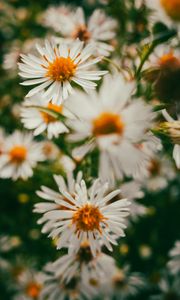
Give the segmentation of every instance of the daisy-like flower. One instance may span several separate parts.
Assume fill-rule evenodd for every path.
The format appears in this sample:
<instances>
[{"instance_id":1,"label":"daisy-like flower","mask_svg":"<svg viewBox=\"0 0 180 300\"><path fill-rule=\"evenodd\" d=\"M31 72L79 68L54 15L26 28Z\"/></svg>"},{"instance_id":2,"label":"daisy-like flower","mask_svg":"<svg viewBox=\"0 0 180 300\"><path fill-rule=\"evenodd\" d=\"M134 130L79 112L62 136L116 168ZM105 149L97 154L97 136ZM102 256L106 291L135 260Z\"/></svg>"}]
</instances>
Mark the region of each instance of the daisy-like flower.
<instances>
[{"instance_id":1,"label":"daisy-like flower","mask_svg":"<svg viewBox=\"0 0 180 300\"><path fill-rule=\"evenodd\" d=\"M180 22L180 4L179 0L146 0L146 4L149 8L153 10L153 16L155 21L159 21L160 20L164 22L168 25L174 24L176 22Z\"/></svg>"},{"instance_id":2,"label":"daisy-like flower","mask_svg":"<svg viewBox=\"0 0 180 300\"><path fill-rule=\"evenodd\" d=\"M179 277L173 278L170 277L166 272L160 281L158 285L159 290L159 294L151 296L150 299L151 300L167 300L165 299L179 300L180 298L180 292L179 288L180 284L180 279Z\"/></svg>"},{"instance_id":3,"label":"daisy-like flower","mask_svg":"<svg viewBox=\"0 0 180 300\"><path fill-rule=\"evenodd\" d=\"M47 188L42 187L42 191L39 191L38 194L41 198L53 201L51 202L48 209L48 204L41 203L37 204L36 209L41 207L41 212L45 212L44 217L44 221L50 222L51 229L53 227L49 236L57 239L57 248L68 247L69 249L69 253L78 251L82 242L87 240L94 256L101 251L102 242L111 252L112 250L111 244L117 245L117 238L124 236L124 229L127 225L124 225L124 219L129 213L129 207L130 202L125 199L117 200L116 202L108 204L109 201L114 197L119 194L120 190L116 190L108 194L107 193L107 184L102 184L101 189L99 187L99 180L95 181L89 191L84 181L82 179L80 182L75 184L75 191L73 195L69 191L67 192L60 187L60 193L57 193ZM58 183L58 178L56 180Z\"/></svg>"},{"instance_id":4,"label":"daisy-like flower","mask_svg":"<svg viewBox=\"0 0 180 300\"><path fill-rule=\"evenodd\" d=\"M14 300L30 300L39 299L40 294L42 287L43 282L41 273L34 270L26 269L19 274L17 283L16 284L16 290L17 290L16 294L13 299Z\"/></svg>"},{"instance_id":5,"label":"daisy-like flower","mask_svg":"<svg viewBox=\"0 0 180 300\"><path fill-rule=\"evenodd\" d=\"M175 144L173 151L173 158L175 161L177 168L180 169L180 146L179 141L177 138ZM168 113L166 110L164 110L162 111L163 115L168 122L176 122ZM172 136L173 134L173 127L172 129ZM179 121L179 118L178 119Z\"/></svg>"},{"instance_id":6,"label":"daisy-like flower","mask_svg":"<svg viewBox=\"0 0 180 300\"><path fill-rule=\"evenodd\" d=\"M61 277L57 276L52 263L49 263L49 264L45 266L43 275L42 277L44 285L40 295L40 300L44 300L48 299L55 300L60 299L58 300L63 300L67 299L72 300L93 299L93 296L97 293L95 288L90 285L83 283L80 279L78 275L74 277L68 282L63 282Z\"/></svg>"},{"instance_id":7,"label":"daisy-like flower","mask_svg":"<svg viewBox=\"0 0 180 300\"><path fill-rule=\"evenodd\" d=\"M59 119L59 115L65 118L66 117L72 118L73 117L69 110L64 106L66 105L57 105L50 103L52 102L45 101L44 96L43 98L43 93L41 92L25 101L23 108L21 110L21 120L24 125L25 128L34 130L34 134L35 136L40 134L44 131L47 130L47 136L50 140L54 137L58 138L59 134L66 133L69 131L63 121Z\"/></svg>"},{"instance_id":8,"label":"daisy-like flower","mask_svg":"<svg viewBox=\"0 0 180 300\"><path fill-rule=\"evenodd\" d=\"M157 155L150 159L148 164L147 167L147 178L145 179L146 178L141 179L141 184L148 190L152 192L154 191L154 192L167 187L169 181L174 179L176 175L172 162L170 161L168 157L164 156Z\"/></svg>"},{"instance_id":9,"label":"daisy-like flower","mask_svg":"<svg viewBox=\"0 0 180 300\"><path fill-rule=\"evenodd\" d=\"M41 143L36 143L38 142L33 141L33 136L28 133L21 133L20 131L16 131L5 140L4 149L3 153L0 157L0 178L11 178L16 181L19 178L26 179L34 174L33 173L32 169L36 166L38 161L44 161L44 156L42 152L42 147Z\"/></svg>"},{"instance_id":10,"label":"daisy-like flower","mask_svg":"<svg viewBox=\"0 0 180 300\"><path fill-rule=\"evenodd\" d=\"M104 287L104 292L107 293L107 300L114 299L122 300L127 299L130 297L138 295L138 294L141 290L145 288L146 285L143 276L139 273L135 272L131 272L129 266L126 266L122 269L116 269L108 285L108 281Z\"/></svg>"},{"instance_id":11,"label":"daisy-like flower","mask_svg":"<svg viewBox=\"0 0 180 300\"><path fill-rule=\"evenodd\" d=\"M54 198L48 196L53 192L54 197L55 196L59 198L60 200L69 202L64 196L57 193L48 188L43 186L42 189L43 193L43 195L41 191L36 193L41 197L43 196L43 198L46 202L37 203L34 208L34 212L39 213L45 213L51 211L55 209L63 208L63 205L61 206L57 203L54 202ZM54 175L54 179L58 187L59 191L63 191L68 192L73 196L75 192L75 184L77 183L79 184L82 179L82 173L80 172L79 171L75 179L71 170L66 174L67 182L64 180L63 176L59 175ZM44 223L42 230L43 233L47 233L53 229L54 220L51 220L44 215L43 216L43 217L38 220L38 224L42 224ZM48 197L44 197L45 193Z\"/></svg>"},{"instance_id":12,"label":"daisy-like flower","mask_svg":"<svg viewBox=\"0 0 180 300\"><path fill-rule=\"evenodd\" d=\"M102 10L96 9L90 17L86 20L83 9L80 7L74 10L69 7L61 6L59 7L50 7L47 11L45 15L45 25L53 28L57 32L61 34L64 38L66 42L72 41L78 38L86 43L94 45L96 50L96 54L106 56L108 56L112 50L113 52L114 47L110 44L115 36L115 31L117 24L115 20L111 18L106 16Z\"/></svg>"},{"instance_id":13,"label":"daisy-like flower","mask_svg":"<svg viewBox=\"0 0 180 300\"><path fill-rule=\"evenodd\" d=\"M96 147L100 150L99 169L99 176L105 181L114 181L114 178L121 179L124 175L131 176L141 164L143 164L146 159L146 154L139 149L138 145L144 138L146 133L151 125L153 115L151 107L142 101L137 99L133 101L131 98L134 88L134 84L127 82L119 75L113 77L109 76L105 76L103 84L100 89L99 93L95 92L89 95L79 92L73 99L69 99L72 111L79 118L69 123L74 132L67 137L71 141L82 141L88 138L90 141L79 147L74 149L73 153L73 157L78 160Z\"/></svg>"},{"instance_id":14,"label":"daisy-like flower","mask_svg":"<svg viewBox=\"0 0 180 300\"><path fill-rule=\"evenodd\" d=\"M115 262L112 257L101 252L95 258L92 254L88 243L84 242L80 247L78 253L67 254L61 257L52 264L55 275L60 277L63 281L68 282L74 277L79 274L85 282L90 282L90 278L93 276L98 282L105 277L106 278L111 276L115 269Z\"/></svg>"},{"instance_id":15,"label":"daisy-like flower","mask_svg":"<svg viewBox=\"0 0 180 300\"><path fill-rule=\"evenodd\" d=\"M69 44L61 43L59 46L46 40L44 48L37 44L37 49L41 57L37 57L31 54L27 55L21 55L22 63L19 62L20 76L27 79L22 85L32 85L37 84L38 86L32 89L27 95L27 97L31 97L41 91L43 92L43 96L54 104L58 105L73 92L72 83L79 85L86 90L95 88L97 84L93 81L101 79L101 76L107 73L107 71L89 70L89 67L95 64L101 60L101 57L93 58L94 48L92 45L88 45L83 48L84 43L77 40Z\"/></svg>"},{"instance_id":16,"label":"daisy-like flower","mask_svg":"<svg viewBox=\"0 0 180 300\"><path fill-rule=\"evenodd\" d=\"M180 241L176 241L174 246L172 250L171 250L169 254L170 256L170 261L168 263L168 267L173 275L177 275L180 274Z\"/></svg>"}]
</instances>

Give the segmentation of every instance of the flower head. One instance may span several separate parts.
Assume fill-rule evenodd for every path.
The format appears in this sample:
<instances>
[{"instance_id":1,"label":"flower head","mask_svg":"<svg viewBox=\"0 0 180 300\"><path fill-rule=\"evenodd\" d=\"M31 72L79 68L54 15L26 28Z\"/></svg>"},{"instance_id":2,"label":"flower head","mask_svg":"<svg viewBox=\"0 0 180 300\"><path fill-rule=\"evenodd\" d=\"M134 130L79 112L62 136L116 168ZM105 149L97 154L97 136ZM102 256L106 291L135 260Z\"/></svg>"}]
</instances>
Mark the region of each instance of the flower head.
<instances>
[{"instance_id":1,"label":"flower head","mask_svg":"<svg viewBox=\"0 0 180 300\"><path fill-rule=\"evenodd\" d=\"M38 86L32 89L26 96L29 97L34 95L41 91L46 99L48 98L54 104L58 105L71 94L72 94L73 90L71 83L76 83L86 90L87 89L94 89L96 85L93 81L101 79L101 76L107 73L106 71L97 71L89 70L89 66L93 65L100 61L100 57L93 59L92 56L95 48L91 45L83 47L83 43L77 40L69 44L61 43L59 46L54 43L45 42L45 48L37 45L37 49L40 55L40 58L30 54L28 55L21 55L22 63L19 62L20 76L29 79L21 84L26 85L31 85L38 84ZM46 91L43 90L47 87Z\"/></svg>"},{"instance_id":2,"label":"flower head","mask_svg":"<svg viewBox=\"0 0 180 300\"><path fill-rule=\"evenodd\" d=\"M33 141L33 138L31 134L24 134L19 131L15 131L14 133L5 140L4 149L2 154L0 157L0 178L11 178L15 180L19 178L26 179L34 174L33 173L32 168L34 168L38 161L44 161L44 156L42 152L42 145L37 143Z\"/></svg>"},{"instance_id":3,"label":"flower head","mask_svg":"<svg viewBox=\"0 0 180 300\"><path fill-rule=\"evenodd\" d=\"M36 206L35 212L44 212L43 220L49 224L50 224L50 236L58 239L57 248L68 247L71 252L78 251L82 242L88 241L90 248L94 256L100 251L102 243L112 252L112 248L111 244L115 244L118 237L124 236L124 228L126 227L123 223L125 217L129 214L129 210L128 206L130 203L125 199L118 200L113 203L108 203L115 195L119 194L119 189L105 195L107 191L107 184L100 185L99 180L96 180L88 191L85 183L82 179L80 182L75 184L75 189L73 195L69 190L68 192L62 189L62 182L60 185L60 193L56 193L49 189L42 187L42 191L39 191L38 194L41 198L51 200L51 204L38 203ZM58 184L58 177L56 180Z\"/></svg>"},{"instance_id":4,"label":"flower head","mask_svg":"<svg viewBox=\"0 0 180 300\"><path fill-rule=\"evenodd\" d=\"M180 274L180 241L176 241L174 246L169 253L170 257L170 261L168 263L168 267L173 275L177 275Z\"/></svg>"},{"instance_id":5,"label":"flower head","mask_svg":"<svg viewBox=\"0 0 180 300\"><path fill-rule=\"evenodd\" d=\"M95 148L98 148L100 152L99 167L99 176L105 181L113 181L114 179L121 179L124 175L131 176L136 170L146 159L145 154L136 145L145 138L145 136L151 125L153 115L151 107L143 102L142 100L132 100L131 96L134 89L134 84L127 82L119 75L117 76L106 76L102 85L99 91L99 93L95 92L89 95L78 92L74 106L73 99L69 99L72 111L72 112L79 117L69 122L69 126L74 130L67 138L71 141L82 141L88 138L89 142L73 150L73 155L76 160L80 159Z\"/></svg>"},{"instance_id":6,"label":"flower head","mask_svg":"<svg viewBox=\"0 0 180 300\"><path fill-rule=\"evenodd\" d=\"M46 11L45 16L45 20L44 22L46 26L51 27L57 32L63 36L65 41L69 42L78 39L88 44L93 44L95 47L95 54L107 56L114 49L111 43L112 39L115 37L116 21L111 18L106 16L102 10L96 9L90 17L86 20L83 9L80 7L74 10L67 6L60 6L58 7L51 7Z\"/></svg>"},{"instance_id":7,"label":"flower head","mask_svg":"<svg viewBox=\"0 0 180 300\"><path fill-rule=\"evenodd\" d=\"M63 120L60 120L60 117L64 118L67 117L71 118L74 116L70 112L65 105L61 104L61 105L52 104L52 102L47 100L43 98L43 94L41 92L25 101L23 106L21 110L21 118L22 122L27 129L33 129L35 136L40 134L47 129L47 135L50 140L54 137L58 138L59 134L66 133L69 131L65 124L64 124Z\"/></svg>"}]
</instances>

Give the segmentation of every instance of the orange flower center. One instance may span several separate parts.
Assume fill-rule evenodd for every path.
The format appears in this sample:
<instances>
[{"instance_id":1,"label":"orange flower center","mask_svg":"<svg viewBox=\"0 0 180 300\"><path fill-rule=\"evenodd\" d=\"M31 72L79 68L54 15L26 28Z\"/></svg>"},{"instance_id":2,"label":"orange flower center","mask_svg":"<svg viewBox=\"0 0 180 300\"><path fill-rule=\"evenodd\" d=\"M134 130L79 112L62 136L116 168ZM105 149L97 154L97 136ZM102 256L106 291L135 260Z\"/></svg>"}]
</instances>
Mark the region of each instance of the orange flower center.
<instances>
[{"instance_id":1,"label":"orange flower center","mask_svg":"<svg viewBox=\"0 0 180 300\"><path fill-rule=\"evenodd\" d=\"M44 122L48 124L48 123L55 122L57 119L53 116L46 112L41 112L41 114L44 120ZM54 112L61 113L62 113L63 107L62 105L58 106L59 105L55 105L51 103L49 103L47 107L50 110Z\"/></svg>"},{"instance_id":2,"label":"orange flower center","mask_svg":"<svg viewBox=\"0 0 180 300\"><path fill-rule=\"evenodd\" d=\"M176 21L180 21L180 1L178 0L160 0L161 2L161 4L169 17Z\"/></svg>"},{"instance_id":3,"label":"orange flower center","mask_svg":"<svg viewBox=\"0 0 180 300\"><path fill-rule=\"evenodd\" d=\"M55 81L58 81L63 82L72 78L74 74L76 69L76 65L70 57L64 58L66 57L56 57L54 61L52 62L53 63L49 62L48 70L46 74L46 76Z\"/></svg>"},{"instance_id":4,"label":"orange flower center","mask_svg":"<svg viewBox=\"0 0 180 300\"><path fill-rule=\"evenodd\" d=\"M11 161L16 162L14 163L19 163L23 162L26 158L27 154L27 148L23 146L19 145L16 146L15 146L10 150L9 154Z\"/></svg>"},{"instance_id":5,"label":"orange flower center","mask_svg":"<svg viewBox=\"0 0 180 300\"><path fill-rule=\"evenodd\" d=\"M107 112L105 112L101 114L97 118L93 120L93 134L96 136L113 134L117 134L122 135L124 129L124 125L122 121L120 116L116 114Z\"/></svg>"},{"instance_id":6,"label":"orange flower center","mask_svg":"<svg viewBox=\"0 0 180 300\"><path fill-rule=\"evenodd\" d=\"M85 205L74 213L72 222L76 225L76 231L78 232L83 231L87 232L88 231L92 231L97 230L101 233L100 223L105 221L105 217L103 216L98 208L92 205L88 204Z\"/></svg>"},{"instance_id":7,"label":"orange flower center","mask_svg":"<svg viewBox=\"0 0 180 300\"><path fill-rule=\"evenodd\" d=\"M160 164L159 161L158 161L154 159L153 158L150 162L148 169L149 173L153 176L155 176L159 174L160 170L161 166L160 168Z\"/></svg>"},{"instance_id":8,"label":"orange flower center","mask_svg":"<svg viewBox=\"0 0 180 300\"><path fill-rule=\"evenodd\" d=\"M30 297L35 299L38 298L39 295L41 290L41 285L35 282L32 282L28 284L26 288L26 294Z\"/></svg>"},{"instance_id":9,"label":"orange flower center","mask_svg":"<svg viewBox=\"0 0 180 300\"><path fill-rule=\"evenodd\" d=\"M79 40L86 42L90 39L91 35L91 33L90 33L85 25L82 25L78 26L74 32L72 34L73 39L75 39L79 38Z\"/></svg>"}]
</instances>

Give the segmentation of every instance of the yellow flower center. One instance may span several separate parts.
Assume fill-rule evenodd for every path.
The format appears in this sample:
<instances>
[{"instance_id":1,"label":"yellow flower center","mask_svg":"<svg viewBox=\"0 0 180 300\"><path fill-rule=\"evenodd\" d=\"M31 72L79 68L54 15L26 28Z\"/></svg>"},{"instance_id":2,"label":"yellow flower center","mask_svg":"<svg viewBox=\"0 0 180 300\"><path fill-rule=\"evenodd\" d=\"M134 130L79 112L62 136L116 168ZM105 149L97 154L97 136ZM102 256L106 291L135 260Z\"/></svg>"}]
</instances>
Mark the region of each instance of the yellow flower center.
<instances>
[{"instance_id":1,"label":"yellow flower center","mask_svg":"<svg viewBox=\"0 0 180 300\"><path fill-rule=\"evenodd\" d=\"M32 282L28 284L26 288L26 294L30 297L34 299L38 298L39 295L41 290L41 285L35 282Z\"/></svg>"},{"instance_id":2,"label":"yellow flower center","mask_svg":"<svg viewBox=\"0 0 180 300\"><path fill-rule=\"evenodd\" d=\"M9 154L11 161L16 162L14 163L19 163L23 162L26 158L27 154L27 148L25 146L18 145L14 146L10 151Z\"/></svg>"},{"instance_id":3,"label":"yellow flower center","mask_svg":"<svg viewBox=\"0 0 180 300\"><path fill-rule=\"evenodd\" d=\"M159 0L161 1L161 5L162 5L167 15L171 18L176 21L180 21L180 1L178 0Z\"/></svg>"},{"instance_id":4,"label":"yellow flower center","mask_svg":"<svg viewBox=\"0 0 180 300\"><path fill-rule=\"evenodd\" d=\"M122 135L124 129L124 125L122 121L120 116L116 114L108 112L105 112L101 114L97 118L93 120L93 134L96 136L113 134L117 134Z\"/></svg>"},{"instance_id":5,"label":"yellow flower center","mask_svg":"<svg viewBox=\"0 0 180 300\"><path fill-rule=\"evenodd\" d=\"M48 69L46 75L46 76L55 81L58 81L63 82L72 78L76 70L76 65L70 57L64 58L66 57L56 57L54 61L52 63L48 61L49 62L49 66L46 68Z\"/></svg>"},{"instance_id":6,"label":"yellow flower center","mask_svg":"<svg viewBox=\"0 0 180 300\"><path fill-rule=\"evenodd\" d=\"M78 26L74 32L72 34L72 38L75 39L79 38L79 40L86 42L90 39L91 35L91 33L90 33L85 25L82 25Z\"/></svg>"},{"instance_id":7,"label":"yellow flower center","mask_svg":"<svg viewBox=\"0 0 180 300\"><path fill-rule=\"evenodd\" d=\"M53 116L46 112L41 112L41 114L44 120L44 122L48 124L52 122L55 122L57 119ZM62 113L63 107L62 105L58 106L59 105L55 105L51 103L49 103L47 107L50 110L54 112L61 113Z\"/></svg>"},{"instance_id":8,"label":"yellow flower center","mask_svg":"<svg viewBox=\"0 0 180 300\"><path fill-rule=\"evenodd\" d=\"M96 207L90 204L86 204L81 208L79 209L74 213L72 222L76 225L76 232L80 233L80 231L86 231L84 232L98 230L101 234L101 230L100 223L105 221L106 219L101 213L98 207Z\"/></svg>"},{"instance_id":9,"label":"yellow flower center","mask_svg":"<svg viewBox=\"0 0 180 300\"><path fill-rule=\"evenodd\" d=\"M160 62L159 60L160 65L164 66L165 65L169 65L175 62L177 61L175 60L178 60L174 55L173 51L169 51L171 52L167 53L160 57Z\"/></svg>"}]
</instances>

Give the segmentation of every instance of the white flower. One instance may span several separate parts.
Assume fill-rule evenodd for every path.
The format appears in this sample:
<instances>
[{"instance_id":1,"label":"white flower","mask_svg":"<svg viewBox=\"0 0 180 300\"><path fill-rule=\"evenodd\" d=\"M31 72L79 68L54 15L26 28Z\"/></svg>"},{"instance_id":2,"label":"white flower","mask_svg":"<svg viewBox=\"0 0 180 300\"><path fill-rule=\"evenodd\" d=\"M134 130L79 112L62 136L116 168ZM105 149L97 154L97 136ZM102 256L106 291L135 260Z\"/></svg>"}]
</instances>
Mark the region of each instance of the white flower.
<instances>
[{"instance_id":1,"label":"white flower","mask_svg":"<svg viewBox=\"0 0 180 300\"><path fill-rule=\"evenodd\" d=\"M61 34L64 38L66 42L72 41L78 38L86 43L94 45L96 50L96 54L108 56L110 52L114 49L110 43L115 36L115 29L117 25L116 21L111 18L106 16L102 10L96 9L90 17L86 20L83 9L80 7L74 10L67 6L61 6L57 7L50 7L47 11L45 15L45 25L53 28L57 32Z\"/></svg>"},{"instance_id":2,"label":"white flower","mask_svg":"<svg viewBox=\"0 0 180 300\"><path fill-rule=\"evenodd\" d=\"M19 275L17 279L18 280L16 288L17 292L13 298L13 300L26 300L39 299L40 293L42 288L43 280L42 273L36 271L32 269L24 269Z\"/></svg>"},{"instance_id":3,"label":"white flower","mask_svg":"<svg viewBox=\"0 0 180 300\"><path fill-rule=\"evenodd\" d=\"M175 178L176 174L173 165L171 161L168 157L160 155L156 156L155 156L151 159L149 161L147 168L147 177L144 181L144 179L141 180L142 185L150 191L157 191L161 189L163 189L167 187L169 181Z\"/></svg>"},{"instance_id":4,"label":"white flower","mask_svg":"<svg viewBox=\"0 0 180 300\"><path fill-rule=\"evenodd\" d=\"M145 288L145 281L143 277L140 273L130 271L129 266L126 266L122 269L116 269L109 283L108 284L108 281L104 287L104 291L107 296L106 300L113 299L111 298L120 300L129 299L129 297L136 296L141 290Z\"/></svg>"},{"instance_id":5,"label":"white flower","mask_svg":"<svg viewBox=\"0 0 180 300\"><path fill-rule=\"evenodd\" d=\"M82 172L78 172L78 173L75 179L73 176L72 170L66 173L67 180L67 184L62 175L55 175L54 178L59 189L61 191L69 192L73 196L75 192L75 184L80 182L82 179ZM44 200L46 200L46 202L40 203L35 204L34 212L39 213L45 213L52 210L57 209L60 207L59 203L54 203L54 197L52 198L47 195L50 193L51 195L52 191L52 190L46 187L42 187L43 195L43 197L46 192L47 196ZM44 215L43 217L38 220L38 224L46 223L43 225L42 232L45 233L51 231L53 228L54 220L50 220ZM59 197L62 201L66 200L63 195L61 196L60 194L53 191L53 194L53 195L58 197L59 200ZM38 194L41 198L41 192L38 192Z\"/></svg>"},{"instance_id":6,"label":"white flower","mask_svg":"<svg viewBox=\"0 0 180 300\"><path fill-rule=\"evenodd\" d=\"M59 134L66 133L69 131L65 124L60 120L58 115L55 114L59 114L63 117L68 117L72 118L73 117L69 110L64 106L66 105L56 105L49 102L43 98L43 93L41 92L33 96L24 102L24 106L21 110L21 120L24 125L25 128L34 130L34 134L35 136L40 134L44 131L47 130L47 136L50 140L54 137L58 138ZM51 110L46 112L43 108ZM54 112L55 115L53 115ZM51 114L52 111L52 115Z\"/></svg>"},{"instance_id":7,"label":"white flower","mask_svg":"<svg viewBox=\"0 0 180 300\"><path fill-rule=\"evenodd\" d=\"M106 76L98 94L96 91L89 95L80 92L73 98L69 100L69 104L73 113L78 116L78 119L69 122L69 126L75 131L68 137L70 141L82 141L88 138L89 142L85 143L84 145L74 149L73 156L77 160L82 158L83 156L96 147L100 150L99 167L99 176L105 181L113 182L114 178L121 179L124 175L131 176L136 170L141 165L145 162L147 155L139 149L138 144L147 136L146 132L150 128L153 116L151 107L141 100L130 98L134 89L134 84L126 82L120 75L113 76L115 77Z\"/></svg>"},{"instance_id":8,"label":"white flower","mask_svg":"<svg viewBox=\"0 0 180 300\"><path fill-rule=\"evenodd\" d=\"M168 266L170 270L173 275L177 275L180 274L180 241L176 241L174 247L170 252L169 254L171 259L170 260L168 263Z\"/></svg>"},{"instance_id":9,"label":"white flower","mask_svg":"<svg viewBox=\"0 0 180 300\"><path fill-rule=\"evenodd\" d=\"M128 207L130 203L125 199L118 200L113 203L108 203L112 198L119 194L120 190L116 190L108 194L107 193L108 185L104 184L99 189L99 180L95 181L89 191L87 190L85 182L82 179L80 183L75 183L75 191L72 195L71 191L66 192L66 185L62 190L62 181L61 177L55 177L56 181L60 188L60 193L57 193L45 187L42 187L42 191L38 191L38 195L43 199L53 201L49 204L40 203L36 205L36 211L41 209L41 212L44 213L44 221L50 221L50 229L53 227L49 236L53 238L57 238L57 248L68 247L69 249L69 253L79 250L81 243L87 240L94 256L101 251L102 242L111 252L112 250L111 244L117 245L117 238L125 235L124 232L125 225L124 224L124 219L129 213L129 209Z\"/></svg>"},{"instance_id":10,"label":"white flower","mask_svg":"<svg viewBox=\"0 0 180 300\"><path fill-rule=\"evenodd\" d=\"M84 43L77 40L68 45L61 42L59 46L54 43L50 43L46 39L44 48L39 45L36 45L38 51L41 57L37 57L31 54L27 55L21 55L23 64L19 62L20 76L27 79L22 85L32 85L37 84L38 86L32 89L27 95L27 97L31 97L41 91L45 91L43 93L44 97L53 103L58 105L71 94L73 93L73 89L70 83L76 83L86 90L90 89L94 89L97 84L92 81L101 79L101 76L107 73L106 71L89 70L89 67L95 64L101 60L101 58L91 58L94 52L94 48L92 45L88 45L83 48ZM46 91L43 90L47 87Z\"/></svg>"},{"instance_id":11,"label":"white flower","mask_svg":"<svg viewBox=\"0 0 180 300\"><path fill-rule=\"evenodd\" d=\"M67 254L62 256L53 263L52 266L53 271L57 277L59 277L64 281L68 283L71 279L79 274L84 282L90 282L90 277L91 279L93 275L94 280L100 281L109 276L114 272L115 268L115 263L114 259L110 256L103 253L99 253L96 257L93 257L88 243L86 242L81 245L78 253Z\"/></svg>"},{"instance_id":12,"label":"white flower","mask_svg":"<svg viewBox=\"0 0 180 300\"><path fill-rule=\"evenodd\" d=\"M152 13L152 20L157 22L161 21L169 25L175 24L175 22L179 22L180 20L180 4L179 0L146 0L146 2L145 2L148 7L153 10Z\"/></svg>"},{"instance_id":13,"label":"white flower","mask_svg":"<svg viewBox=\"0 0 180 300\"><path fill-rule=\"evenodd\" d=\"M40 300L44 300L48 299L55 300L64 300L66 299L73 300L92 299L95 293L96 293L96 289L93 287L82 282L79 277L78 274L74 277L67 283L62 281L62 278L56 275L54 269L53 265L54 264L50 263L49 264L45 266L43 275L42 277L44 285L41 292L40 296Z\"/></svg>"},{"instance_id":14,"label":"white flower","mask_svg":"<svg viewBox=\"0 0 180 300\"><path fill-rule=\"evenodd\" d=\"M33 173L32 169L36 166L38 161L44 161L44 156L42 152L42 144L33 141L33 136L30 134L24 134L19 131L15 131L14 133L5 140L4 149L3 153L0 157L0 178L11 178L16 181L19 178L26 179L34 174Z\"/></svg>"},{"instance_id":15,"label":"white flower","mask_svg":"<svg viewBox=\"0 0 180 300\"><path fill-rule=\"evenodd\" d=\"M177 168L180 169L180 146L179 144L175 144L173 151L173 157L175 161ZM168 122L174 122L175 120L168 114L166 110L164 110L162 111L163 115ZM177 119L180 120L180 118Z\"/></svg>"}]
</instances>

